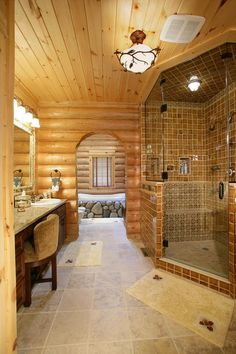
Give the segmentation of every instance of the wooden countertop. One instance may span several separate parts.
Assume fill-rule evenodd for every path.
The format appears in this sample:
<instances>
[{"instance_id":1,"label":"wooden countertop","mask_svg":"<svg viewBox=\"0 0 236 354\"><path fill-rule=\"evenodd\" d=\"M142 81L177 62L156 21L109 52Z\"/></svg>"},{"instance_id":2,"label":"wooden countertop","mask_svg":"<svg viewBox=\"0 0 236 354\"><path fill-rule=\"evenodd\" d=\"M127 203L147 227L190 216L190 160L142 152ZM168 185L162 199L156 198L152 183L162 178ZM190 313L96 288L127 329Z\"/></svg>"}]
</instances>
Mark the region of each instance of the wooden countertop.
<instances>
[{"instance_id":1,"label":"wooden countertop","mask_svg":"<svg viewBox=\"0 0 236 354\"><path fill-rule=\"evenodd\" d=\"M14 222L15 234L19 233L20 232L48 213L56 209L60 206L66 203L66 199L60 199L60 201L59 202L58 199L52 204L45 204L35 203L37 204L32 203L31 207L25 208L25 212L20 212L15 209L14 210Z\"/></svg>"}]
</instances>

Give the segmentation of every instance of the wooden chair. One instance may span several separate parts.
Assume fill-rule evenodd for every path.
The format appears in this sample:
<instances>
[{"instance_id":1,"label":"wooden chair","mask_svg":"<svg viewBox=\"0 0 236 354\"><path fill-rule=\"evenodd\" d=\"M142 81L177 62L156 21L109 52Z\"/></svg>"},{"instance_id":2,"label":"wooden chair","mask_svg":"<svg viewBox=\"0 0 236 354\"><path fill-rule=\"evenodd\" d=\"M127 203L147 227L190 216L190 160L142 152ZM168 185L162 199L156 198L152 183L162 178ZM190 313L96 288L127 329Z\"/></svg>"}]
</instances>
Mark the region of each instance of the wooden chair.
<instances>
[{"instance_id":1,"label":"wooden chair","mask_svg":"<svg viewBox=\"0 0 236 354\"><path fill-rule=\"evenodd\" d=\"M51 262L51 278L40 278L36 280L37 283L46 282L52 282L52 290L57 290L57 272L56 257L58 244L59 228L59 216L55 214L50 214L45 221L40 222L35 226L33 234L33 246L29 241L25 242L24 246L25 260L25 299L24 306L27 307L31 305L31 292L32 288L31 283L31 269L35 267L39 267L50 262Z\"/></svg>"}]
</instances>

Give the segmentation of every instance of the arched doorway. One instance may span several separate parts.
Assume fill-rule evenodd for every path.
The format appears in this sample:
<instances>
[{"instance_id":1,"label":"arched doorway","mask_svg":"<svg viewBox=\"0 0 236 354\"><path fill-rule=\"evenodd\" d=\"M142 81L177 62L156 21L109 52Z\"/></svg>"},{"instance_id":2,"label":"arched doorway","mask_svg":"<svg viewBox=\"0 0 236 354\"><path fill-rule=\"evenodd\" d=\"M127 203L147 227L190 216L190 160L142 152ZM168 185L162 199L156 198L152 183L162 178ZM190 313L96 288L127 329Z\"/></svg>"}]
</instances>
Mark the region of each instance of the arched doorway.
<instances>
[{"instance_id":1,"label":"arched doorway","mask_svg":"<svg viewBox=\"0 0 236 354\"><path fill-rule=\"evenodd\" d=\"M77 147L76 154L76 163L77 193L79 209L79 220L83 218L107 218L124 217L125 213L126 166L126 155L124 147L118 139L112 135L99 133L90 135L83 139Z\"/></svg>"}]
</instances>

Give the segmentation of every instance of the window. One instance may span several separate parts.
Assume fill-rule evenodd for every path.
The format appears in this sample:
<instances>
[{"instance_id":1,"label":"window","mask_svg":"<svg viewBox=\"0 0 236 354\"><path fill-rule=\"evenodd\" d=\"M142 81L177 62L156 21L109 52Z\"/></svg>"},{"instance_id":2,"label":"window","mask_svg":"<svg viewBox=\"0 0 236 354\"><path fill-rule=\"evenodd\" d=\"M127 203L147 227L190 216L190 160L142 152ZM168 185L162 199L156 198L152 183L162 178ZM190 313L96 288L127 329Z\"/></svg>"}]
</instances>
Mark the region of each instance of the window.
<instances>
[{"instance_id":1,"label":"window","mask_svg":"<svg viewBox=\"0 0 236 354\"><path fill-rule=\"evenodd\" d=\"M112 187L113 183L112 173L113 171L113 158L111 157L92 157L92 169L93 187Z\"/></svg>"}]
</instances>

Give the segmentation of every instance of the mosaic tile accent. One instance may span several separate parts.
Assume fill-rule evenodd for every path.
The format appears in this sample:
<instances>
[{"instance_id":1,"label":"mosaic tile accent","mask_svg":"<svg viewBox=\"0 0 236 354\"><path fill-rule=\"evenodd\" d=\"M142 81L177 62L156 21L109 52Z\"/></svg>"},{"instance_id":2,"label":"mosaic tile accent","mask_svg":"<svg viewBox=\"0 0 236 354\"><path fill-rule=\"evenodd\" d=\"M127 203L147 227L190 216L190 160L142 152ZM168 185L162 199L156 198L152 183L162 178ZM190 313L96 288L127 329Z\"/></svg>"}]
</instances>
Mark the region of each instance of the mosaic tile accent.
<instances>
[{"instance_id":1,"label":"mosaic tile accent","mask_svg":"<svg viewBox=\"0 0 236 354\"><path fill-rule=\"evenodd\" d=\"M163 201L164 199L164 238L173 242L184 241L213 239L213 214L212 209L206 207L206 184L203 182L166 182L164 185Z\"/></svg>"}]
</instances>

